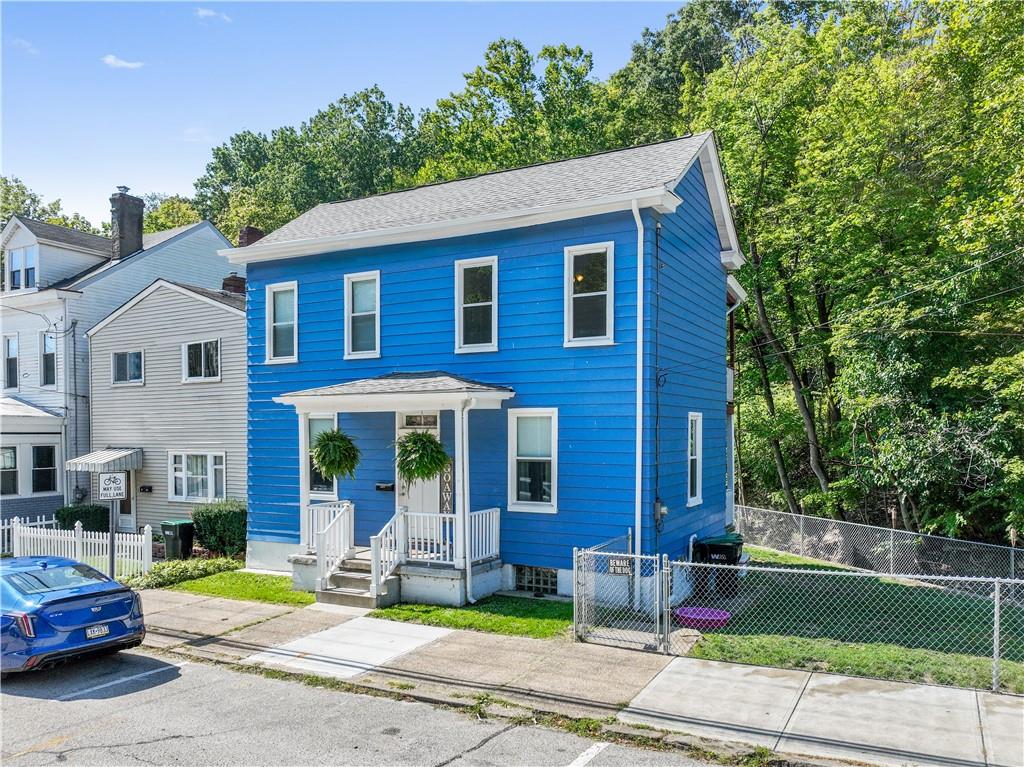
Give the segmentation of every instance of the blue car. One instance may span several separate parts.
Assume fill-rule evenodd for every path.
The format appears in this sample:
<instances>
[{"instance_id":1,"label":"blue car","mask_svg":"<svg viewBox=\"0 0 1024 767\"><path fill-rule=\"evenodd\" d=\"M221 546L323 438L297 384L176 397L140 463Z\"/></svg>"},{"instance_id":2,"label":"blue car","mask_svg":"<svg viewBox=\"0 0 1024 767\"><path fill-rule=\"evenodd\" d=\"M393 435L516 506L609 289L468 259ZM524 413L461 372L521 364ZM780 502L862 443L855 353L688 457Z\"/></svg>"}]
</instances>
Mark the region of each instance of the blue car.
<instances>
[{"instance_id":1,"label":"blue car","mask_svg":"<svg viewBox=\"0 0 1024 767\"><path fill-rule=\"evenodd\" d=\"M146 636L141 601L136 593L89 566L67 558L48 556L33 556L0 559L0 662L3 675L46 667L78 656L115 651L139 645Z\"/></svg>"}]
</instances>

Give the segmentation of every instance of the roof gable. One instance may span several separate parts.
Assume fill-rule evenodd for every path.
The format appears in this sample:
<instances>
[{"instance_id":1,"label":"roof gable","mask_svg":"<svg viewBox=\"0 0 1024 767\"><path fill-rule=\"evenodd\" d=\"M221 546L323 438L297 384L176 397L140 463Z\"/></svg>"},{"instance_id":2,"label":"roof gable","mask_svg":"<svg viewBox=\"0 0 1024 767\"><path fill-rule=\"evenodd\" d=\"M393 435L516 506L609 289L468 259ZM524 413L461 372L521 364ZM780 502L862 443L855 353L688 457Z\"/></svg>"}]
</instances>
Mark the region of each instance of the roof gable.
<instances>
[{"instance_id":1,"label":"roof gable","mask_svg":"<svg viewBox=\"0 0 1024 767\"><path fill-rule=\"evenodd\" d=\"M12 224L20 225L29 231L40 241L90 253L95 255L109 258L111 251L111 240L106 237L29 218L19 214L15 214L5 227L2 240L5 245L14 231Z\"/></svg>"},{"instance_id":2,"label":"roof gable","mask_svg":"<svg viewBox=\"0 0 1024 767\"><path fill-rule=\"evenodd\" d=\"M91 337L141 303L149 296L163 289L169 290L201 302L218 307L240 317L245 317L245 295L233 294L170 281L165 279L158 279L95 324L85 335Z\"/></svg>"}]
</instances>

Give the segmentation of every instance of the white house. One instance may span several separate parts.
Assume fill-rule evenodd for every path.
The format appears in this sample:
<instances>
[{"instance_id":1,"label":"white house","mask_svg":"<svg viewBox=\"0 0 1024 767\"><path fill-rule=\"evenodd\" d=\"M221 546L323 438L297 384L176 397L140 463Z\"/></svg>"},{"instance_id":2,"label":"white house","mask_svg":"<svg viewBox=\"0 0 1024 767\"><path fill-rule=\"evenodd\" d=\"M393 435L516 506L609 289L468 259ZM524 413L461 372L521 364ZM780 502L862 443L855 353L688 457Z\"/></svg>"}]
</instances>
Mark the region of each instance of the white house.
<instances>
[{"instance_id":1,"label":"white house","mask_svg":"<svg viewBox=\"0 0 1024 767\"><path fill-rule=\"evenodd\" d=\"M238 270L215 252L231 243L208 221L143 235L143 201L120 186L111 199L113 225L110 238L106 238L14 215L0 232L0 245L4 253L3 290L0 296L0 343L3 376L0 400L0 509L4 518L49 512L64 504L87 499L90 491L88 474L64 471L65 461L90 450L89 365L87 330L160 277L218 290L225 276Z\"/></svg>"}]
</instances>

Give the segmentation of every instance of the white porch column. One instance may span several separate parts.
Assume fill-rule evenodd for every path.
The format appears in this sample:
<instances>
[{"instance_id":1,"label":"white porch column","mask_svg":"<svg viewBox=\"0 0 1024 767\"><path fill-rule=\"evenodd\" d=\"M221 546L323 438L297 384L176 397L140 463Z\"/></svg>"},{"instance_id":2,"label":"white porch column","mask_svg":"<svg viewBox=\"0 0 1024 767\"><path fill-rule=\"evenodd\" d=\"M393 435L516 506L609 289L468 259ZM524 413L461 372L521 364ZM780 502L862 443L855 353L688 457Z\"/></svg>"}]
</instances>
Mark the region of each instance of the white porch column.
<instances>
[{"instance_id":1,"label":"white porch column","mask_svg":"<svg viewBox=\"0 0 1024 767\"><path fill-rule=\"evenodd\" d=\"M466 565L465 556L465 536L468 531L468 500L465 490L465 478L464 467L466 455L464 450L465 414L465 406L463 402L454 411L455 431L454 435L455 453L454 457L455 507L456 516L455 525L455 549L454 566L458 569L464 569Z\"/></svg>"},{"instance_id":2,"label":"white porch column","mask_svg":"<svg viewBox=\"0 0 1024 767\"><path fill-rule=\"evenodd\" d=\"M312 551L314 547L314 538L316 531L311 529L311 522L308 510L310 503L309 451L309 412L298 412L298 418L299 440L299 506L301 543L308 551Z\"/></svg>"}]
</instances>

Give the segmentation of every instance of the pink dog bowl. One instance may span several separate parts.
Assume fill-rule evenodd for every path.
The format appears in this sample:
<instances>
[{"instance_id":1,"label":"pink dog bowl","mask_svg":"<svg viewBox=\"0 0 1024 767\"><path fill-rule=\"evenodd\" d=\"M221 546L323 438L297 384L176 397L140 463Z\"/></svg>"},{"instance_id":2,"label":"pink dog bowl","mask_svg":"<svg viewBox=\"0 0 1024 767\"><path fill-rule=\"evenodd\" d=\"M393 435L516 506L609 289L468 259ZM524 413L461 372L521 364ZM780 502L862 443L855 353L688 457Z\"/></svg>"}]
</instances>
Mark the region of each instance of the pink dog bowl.
<instances>
[{"instance_id":1,"label":"pink dog bowl","mask_svg":"<svg viewBox=\"0 0 1024 767\"><path fill-rule=\"evenodd\" d=\"M701 607L682 607L674 610L673 615L676 622L686 627L701 630L719 629L725 626L731 618L731 614L727 611Z\"/></svg>"}]
</instances>

